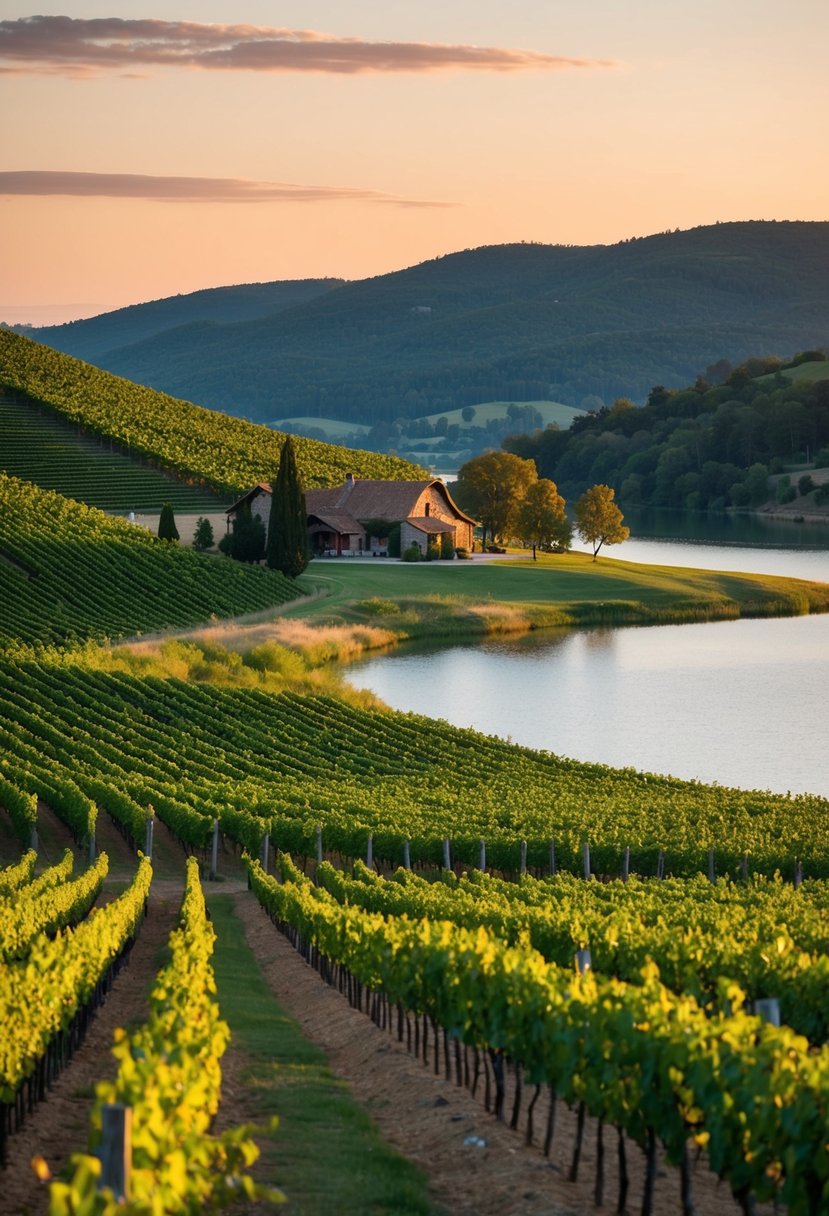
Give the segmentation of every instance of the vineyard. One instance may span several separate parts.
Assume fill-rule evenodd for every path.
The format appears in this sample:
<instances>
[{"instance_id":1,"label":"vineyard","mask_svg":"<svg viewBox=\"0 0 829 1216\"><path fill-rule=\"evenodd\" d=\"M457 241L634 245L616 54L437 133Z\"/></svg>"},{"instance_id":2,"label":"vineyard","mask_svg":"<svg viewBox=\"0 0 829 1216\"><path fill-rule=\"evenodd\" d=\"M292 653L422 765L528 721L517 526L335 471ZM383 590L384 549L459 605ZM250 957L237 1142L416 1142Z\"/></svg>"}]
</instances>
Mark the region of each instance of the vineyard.
<instances>
[{"instance_id":1,"label":"vineyard","mask_svg":"<svg viewBox=\"0 0 829 1216\"><path fill-rule=\"evenodd\" d=\"M127 456L148 460L190 484L207 488L222 496L236 495L275 475L285 435L235 417L206 409L135 384L15 334L6 329L0 329L0 387L45 405L91 434L114 441ZM398 458L351 450L304 438L294 438L299 472L305 488L340 484L348 472L367 478L417 480L425 475L424 469Z\"/></svg>"},{"instance_id":2,"label":"vineyard","mask_svg":"<svg viewBox=\"0 0 829 1216\"><path fill-rule=\"evenodd\" d=\"M421 918L418 891L409 902L407 885L396 884L397 913L385 917L350 901L360 883L341 879L337 895L313 885L286 855L280 860L281 883L252 862L249 873L255 894L271 916L327 981L428 1061L430 1033L436 1071L474 1089L485 1086L487 1108L505 1119L506 1075L515 1075L510 1123L517 1130L523 1113L528 1141L533 1139L535 1108L543 1088L546 1092L545 1153L551 1151L559 1098L618 1130L621 1152L624 1132L646 1152L648 1167L642 1212L651 1211L658 1139L681 1175L680 1208L686 1215L695 1211L688 1143L706 1148L712 1169L726 1181L746 1214L759 1199L785 1203L792 1216L812 1216L829 1204L829 1158L826 1142L829 1048L816 1049L789 1027L777 1026L744 1008L744 993L726 974L720 978L717 1007L704 1008L688 993L675 994L661 983L657 965L648 962L634 983L595 973L582 958L578 967L558 966L524 942L510 944L485 890L478 891L479 918L462 927L453 919L454 886L439 891L445 916ZM617 1211L625 1211L627 1188L622 1171ZM605 1196L601 1165L596 1183L597 1207ZM582 1141L578 1138L570 1175L576 1177ZM372 875L368 885L377 890L384 882ZM497 927L484 927L493 916Z\"/></svg>"},{"instance_id":3,"label":"vineyard","mask_svg":"<svg viewBox=\"0 0 829 1216\"><path fill-rule=\"evenodd\" d=\"M0 650L21 642L31 645L64 645L92 638L113 638L175 625L191 625L213 615L228 616L261 609L291 600L302 588L277 572L206 557L159 540L144 530L59 495L0 473L0 574L5 592L0 600Z\"/></svg>"},{"instance_id":4,"label":"vineyard","mask_svg":"<svg viewBox=\"0 0 829 1216\"><path fill-rule=\"evenodd\" d=\"M829 817L825 800L728 789L564 760L422 718L356 707L330 695L274 694L259 688L231 688L97 669L91 662L47 659L0 664L0 776L23 795L40 792L82 840L91 833L99 805L121 823L137 843L142 842L150 809L192 848L206 847L216 818L227 837L255 854L267 834L279 849L314 855L318 828L325 852L364 857L370 840L374 858L401 865L406 847L411 861L440 866L449 835L452 861L477 866L482 839L490 866L513 873L519 869L523 840L527 865L540 873L549 867L551 840L558 868L581 873L584 843L589 845L595 872L620 874L627 847L632 873L655 875L660 861L667 873L682 876L705 871L711 848L718 871L736 872L743 863L770 877L778 869L792 878L798 861L806 877L829 876Z\"/></svg>"},{"instance_id":5,"label":"vineyard","mask_svg":"<svg viewBox=\"0 0 829 1216\"><path fill-rule=\"evenodd\" d=\"M0 471L98 508L124 514L131 511L158 513L166 500L177 512L215 512L230 504L208 491L193 487L113 450L111 443L85 435L53 411L33 402L0 397Z\"/></svg>"},{"instance_id":6,"label":"vineyard","mask_svg":"<svg viewBox=\"0 0 829 1216\"><path fill-rule=\"evenodd\" d=\"M676 1210L690 1216L695 1192L709 1194L704 1211L753 1213L764 1203L798 1216L829 1213L829 810L826 799L731 789L568 760L418 716L379 709L294 655L277 671L256 658L178 642L163 651L164 663L91 643L286 604L303 589L275 572L196 554L35 484L47 467L18 440L8 449L31 481L0 474L0 831L6 866L0 873L0 1152L13 1165L26 1125L72 1062L133 948L173 852L176 908L187 854L181 913L158 963L169 920L145 954L155 979L141 1015L114 1035L115 1070L89 1087L88 1122L70 1164L42 1195L52 1215L225 1211L236 1200L278 1202L282 1148L253 1166L280 1108L262 1098L265 1064L243 1092L261 1127L230 1126L220 1086L231 1034L216 997L215 953L230 949L209 919L199 874L234 873L219 899L255 911L270 942L281 942L255 901L348 1007L369 1013L379 1031L445 1080L426 1105L450 1105L444 1094L468 1089L491 1125L507 1123L554 1169L542 1189L576 1181L590 1151L594 1205L649 1214L670 1184ZM6 382L85 430L225 494L268 474L281 440L270 432L151 393L0 330ZM340 479L344 471L402 477L416 470L303 441L300 456L309 485ZM121 1110L131 1118L129 1203L109 1173L111 1120ZM402 1134L410 1135L405 1084L393 1103ZM360 1184L347 1216L388 1207L367 1205ZM386 1063L388 1043L368 1051L372 1073ZM76 490L93 493L93 476L78 465ZM48 1142L34 1164L42 1180L50 1175ZM711 1207L705 1166L723 1181ZM46 827L57 825L68 848L55 849ZM46 464L73 466L58 444ZM420 1194L396 1211L426 1212ZM302 1085L302 1059L288 1084Z\"/></svg>"}]
</instances>

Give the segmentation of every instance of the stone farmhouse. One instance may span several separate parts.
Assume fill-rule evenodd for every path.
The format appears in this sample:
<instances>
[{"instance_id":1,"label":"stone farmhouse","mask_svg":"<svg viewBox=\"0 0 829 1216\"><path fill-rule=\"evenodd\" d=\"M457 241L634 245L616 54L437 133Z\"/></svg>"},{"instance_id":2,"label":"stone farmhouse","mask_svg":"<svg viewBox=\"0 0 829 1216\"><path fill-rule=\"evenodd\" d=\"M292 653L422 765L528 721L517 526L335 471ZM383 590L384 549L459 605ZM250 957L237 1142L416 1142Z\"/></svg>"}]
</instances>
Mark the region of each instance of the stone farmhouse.
<instances>
[{"instance_id":1,"label":"stone farmhouse","mask_svg":"<svg viewBox=\"0 0 829 1216\"><path fill-rule=\"evenodd\" d=\"M359 479L349 473L342 486L325 489L312 489L305 492L309 534L313 553L317 556L351 556L363 553L386 554L386 538L368 534L364 525L379 520L400 525L401 553L415 543L424 555L430 541L440 543L443 534L451 533L453 547L471 549L475 522L457 507L444 484L438 479L414 482ZM259 516L267 528L270 510L271 485L259 482L227 511L229 525L239 509L249 506L253 516Z\"/></svg>"}]
</instances>

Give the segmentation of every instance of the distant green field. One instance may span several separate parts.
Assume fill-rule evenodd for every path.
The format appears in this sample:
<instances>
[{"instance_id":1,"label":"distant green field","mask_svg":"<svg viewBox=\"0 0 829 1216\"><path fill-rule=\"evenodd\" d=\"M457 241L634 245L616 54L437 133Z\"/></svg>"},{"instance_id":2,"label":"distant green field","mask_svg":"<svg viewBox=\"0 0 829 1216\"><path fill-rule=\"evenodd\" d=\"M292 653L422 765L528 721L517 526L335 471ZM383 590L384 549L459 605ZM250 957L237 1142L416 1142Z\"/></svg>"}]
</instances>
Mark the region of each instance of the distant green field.
<instances>
[{"instance_id":1,"label":"distant green field","mask_svg":"<svg viewBox=\"0 0 829 1216\"><path fill-rule=\"evenodd\" d=\"M781 374L786 378L793 381L800 381L815 382L829 378L829 360L803 363L795 367L784 370Z\"/></svg>"},{"instance_id":2,"label":"distant green field","mask_svg":"<svg viewBox=\"0 0 829 1216\"><path fill-rule=\"evenodd\" d=\"M303 416L301 417L290 417L272 421L270 425L278 429L284 429L286 425L305 428L314 428L325 433L328 439L334 440L342 438L348 435L366 435L371 427L359 423L345 422L334 419Z\"/></svg>"},{"instance_id":3,"label":"distant green field","mask_svg":"<svg viewBox=\"0 0 829 1216\"><path fill-rule=\"evenodd\" d=\"M501 418L506 415L509 405L532 406L542 417L545 426L556 422L561 429L568 429L574 418L587 412L579 408L566 405L562 403L544 400L526 402L494 401L474 405L475 415L470 423L463 421L461 408L435 413L425 416L426 420L433 424L441 417L446 417L449 425L457 424L463 429L472 426L480 426L495 418Z\"/></svg>"}]
</instances>

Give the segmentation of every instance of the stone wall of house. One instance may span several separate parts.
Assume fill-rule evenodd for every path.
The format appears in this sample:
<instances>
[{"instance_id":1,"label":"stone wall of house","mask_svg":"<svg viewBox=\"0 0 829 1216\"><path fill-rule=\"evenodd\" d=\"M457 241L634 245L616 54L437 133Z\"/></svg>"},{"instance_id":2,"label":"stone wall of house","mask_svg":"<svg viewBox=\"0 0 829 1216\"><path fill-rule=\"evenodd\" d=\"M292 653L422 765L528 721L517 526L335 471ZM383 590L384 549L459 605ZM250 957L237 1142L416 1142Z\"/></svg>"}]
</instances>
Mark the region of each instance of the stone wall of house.
<instances>
[{"instance_id":1,"label":"stone wall of house","mask_svg":"<svg viewBox=\"0 0 829 1216\"><path fill-rule=\"evenodd\" d=\"M471 550L473 526L463 520L457 519L441 492L435 485L428 487L419 497L416 504L411 513L415 517L428 516L453 525L455 529L454 547L465 547Z\"/></svg>"}]
</instances>

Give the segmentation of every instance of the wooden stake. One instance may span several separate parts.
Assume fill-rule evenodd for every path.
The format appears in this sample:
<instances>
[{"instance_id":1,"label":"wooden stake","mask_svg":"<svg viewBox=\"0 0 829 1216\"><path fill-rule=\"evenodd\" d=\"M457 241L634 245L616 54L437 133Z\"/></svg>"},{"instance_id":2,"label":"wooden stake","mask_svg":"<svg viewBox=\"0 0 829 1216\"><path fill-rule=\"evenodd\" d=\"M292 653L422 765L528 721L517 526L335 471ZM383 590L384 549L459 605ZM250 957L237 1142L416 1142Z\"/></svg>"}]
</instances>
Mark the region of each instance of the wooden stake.
<instances>
[{"instance_id":1,"label":"wooden stake","mask_svg":"<svg viewBox=\"0 0 829 1216\"><path fill-rule=\"evenodd\" d=\"M146 826L145 849L144 851L147 858L152 859L154 824L154 816L151 815L148 819Z\"/></svg>"},{"instance_id":2,"label":"wooden stake","mask_svg":"<svg viewBox=\"0 0 829 1216\"><path fill-rule=\"evenodd\" d=\"M627 882L629 878L630 866L630 849L627 845L624 850L622 872L622 878L624 882Z\"/></svg>"},{"instance_id":3,"label":"wooden stake","mask_svg":"<svg viewBox=\"0 0 829 1216\"><path fill-rule=\"evenodd\" d=\"M316 824L316 862L321 863L323 859L322 832L322 824Z\"/></svg>"},{"instance_id":4,"label":"wooden stake","mask_svg":"<svg viewBox=\"0 0 829 1216\"><path fill-rule=\"evenodd\" d=\"M714 852L713 848L708 848L708 878L712 885L715 881L715 875Z\"/></svg>"},{"instance_id":5,"label":"wooden stake","mask_svg":"<svg viewBox=\"0 0 829 1216\"><path fill-rule=\"evenodd\" d=\"M214 880L217 876L218 851L219 831L219 819L214 817L213 828L210 877Z\"/></svg>"},{"instance_id":6,"label":"wooden stake","mask_svg":"<svg viewBox=\"0 0 829 1216\"><path fill-rule=\"evenodd\" d=\"M591 875L590 847L588 842L584 842L582 848L582 854L584 877L586 879L590 879Z\"/></svg>"},{"instance_id":7,"label":"wooden stake","mask_svg":"<svg viewBox=\"0 0 829 1216\"><path fill-rule=\"evenodd\" d=\"M479 843L479 863L478 868L482 873L486 873L486 843L482 838Z\"/></svg>"},{"instance_id":8,"label":"wooden stake","mask_svg":"<svg viewBox=\"0 0 829 1216\"><path fill-rule=\"evenodd\" d=\"M373 835L369 834L367 839L366 860L366 866L369 868L373 868Z\"/></svg>"},{"instance_id":9,"label":"wooden stake","mask_svg":"<svg viewBox=\"0 0 829 1216\"><path fill-rule=\"evenodd\" d=\"M406 870L411 870L410 843L407 838L403 843L403 865Z\"/></svg>"},{"instance_id":10,"label":"wooden stake","mask_svg":"<svg viewBox=\"0 0 829 1216\"><path fill-rule=\"evenodd\" d=\"M525 839L520 842L520 873L521 877L525 877L527 872L527 843Z\"/></svg>"},{"instance_id":11,"label":"wooden stake","mask_svg":"<svg viewBox=\"0 0 829 1216\"><path fill-rule=\"evenodd\" d=\"M108 1104L102 1107L102 1141L100 1151L102 1166L99 1185L99 1189L110 1188L117 1202L122 1203L129 1199L132 1156L132 1108L121 1104Z\"/></svg>"},{"instance_id":12,"label":"wooden stake","mask_svg":"<svg viewBox=\"0 0 829 1216\"><path fill-rule=\"evenodd\" d=\"M550 839L549 859L550 876L555 876L556 872L555 842L553 838Z\"/></svg>"},{"instance_id":13,"label":"wooden stake","mask_svg":"<svg viewBox=\"0 0 829 1216\"><path fill-rule=\"evenodd\" d=\"M449 838L444 838L443 843L443 868L449 870L452 868L451 863L451 857L450 842Z\"/></svg>"}]
</instances>

